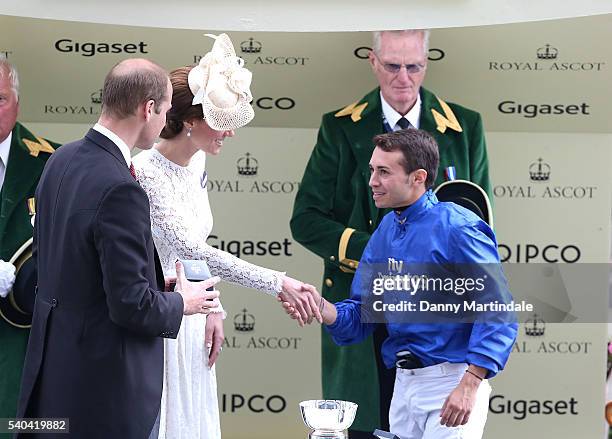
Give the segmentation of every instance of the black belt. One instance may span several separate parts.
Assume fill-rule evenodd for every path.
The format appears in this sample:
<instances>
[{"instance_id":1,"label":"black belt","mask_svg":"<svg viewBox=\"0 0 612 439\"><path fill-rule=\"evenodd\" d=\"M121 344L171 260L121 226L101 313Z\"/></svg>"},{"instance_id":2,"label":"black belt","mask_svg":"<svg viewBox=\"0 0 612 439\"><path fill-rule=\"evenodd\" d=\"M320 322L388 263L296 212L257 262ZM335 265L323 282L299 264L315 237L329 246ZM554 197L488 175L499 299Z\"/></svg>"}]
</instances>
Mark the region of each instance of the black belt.
<instances>
[{"instance_id":1,"label":"black belt","mask_svg":"<svg viewBox=\"0 0 612 439\"><path fill-rule=\"evenodd\" d=\"M402 369L418 369L424 367L423 363L415 356L411 352L407 351L401 351L396 354L396 367Z\"/></svg>"}]
</instances>

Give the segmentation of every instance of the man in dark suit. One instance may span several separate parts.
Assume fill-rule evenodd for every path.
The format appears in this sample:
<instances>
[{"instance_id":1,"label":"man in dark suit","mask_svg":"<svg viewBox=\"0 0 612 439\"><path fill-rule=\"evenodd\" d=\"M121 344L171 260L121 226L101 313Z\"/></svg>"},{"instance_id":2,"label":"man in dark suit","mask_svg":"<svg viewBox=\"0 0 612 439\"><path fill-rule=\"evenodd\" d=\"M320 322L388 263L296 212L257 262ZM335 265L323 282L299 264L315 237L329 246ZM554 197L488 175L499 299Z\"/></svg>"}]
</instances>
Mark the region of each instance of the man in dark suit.
<instances>
[{"instance_id":1,"label":"man in dark suit","mask_svg":"<svg viewBox=\"0 0 612 439\"><path fill-rule=\"evenodd\" d=\"M35 212L34 192L46 161L59 145L39 137L17 121L19 110L19 80L17 70L8 60L0 57L0 347L0 418L12 418L16 415L19 386L28 338L32 307L34 300L34 287L27 282L21 282L21 277L28 278L22 265L15 263L15 255L22 246L32 238L33 229L31 220ZM16 265L21 269L16 272Z\"/></svg>"},{"instance_id":2,"label":"man in dark suit","mask_svg":"<svg viewBox=\"0 0 612 439\"><path fill-rule=\"evenodd\" d=\"M35 220L34 257L38 265L38 288L19 401L18 417L68 418L71 437L84 438L157 438L163 370L163 337L177 337L183 314L204 313L218 304L218 292L204 291L217 282L218 278L197 284L185 281L181 265L177 264L177 292L163 293L164 280L154 249L150 227L148 198L134 177L130 154L132 147L149 148L162 129L170 106L172 89L167 73L154 63L141 59L130 59L117 64L106 77L103 89L102 113L98 122L82 139L64 146L51 157L43 173L37 191L38 213ZM44 433L44 439L55 436Z\"/></svg>"},{"instance_id":3,"label":"man in dark suit","mask_svg":"<svg viewBox=\"0 0 612 439\"><path fill-rule=\"evenodd\" d=\"M427 69L428 41L429 32L421 30L374 32L374 43L369 59L379 86L354 103L323 116L317 141L308 163L295 201L291 225L293 238L324 260L323 296L333 303L348 298L353 276L367 242L387 211L376 207L368 183L370 175L369 163L374 147L372 140L375 135L410 127L419 128L432 134L439 146L440 161L435 186L443 182L446 174L456 174L456 178L474 182L491 196L486 146L481 116L476 112L456 104L446 102L422 86ZM360 344L337 347L326 333L322 334L322 380L324 398L350 400L358 403L360 407L351 432L351 439L370 438L374 428L388 429L388 415L394 380L394 369L386 369L380 357L380 344L387 337L382 327Z\"/></svg>"}]
</instances>

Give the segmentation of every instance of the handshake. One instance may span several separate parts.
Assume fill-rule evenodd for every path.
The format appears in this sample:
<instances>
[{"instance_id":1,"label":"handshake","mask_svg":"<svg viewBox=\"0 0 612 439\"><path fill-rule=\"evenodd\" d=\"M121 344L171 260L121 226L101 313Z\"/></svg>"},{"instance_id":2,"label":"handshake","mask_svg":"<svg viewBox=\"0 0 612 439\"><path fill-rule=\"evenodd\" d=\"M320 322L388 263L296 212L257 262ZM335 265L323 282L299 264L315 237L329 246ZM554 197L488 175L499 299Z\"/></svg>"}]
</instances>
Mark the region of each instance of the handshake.
<instances>
[{"instance_id":1,"label":"handshake","mask_svg":"<svg viewBox=\"0 0 612 439\"><path fill-rule=\"evenodd\" d=\"M315 318L319 323L326 324L332 324L336 319L336 307L328 303L320 294L314 286L306 284L292 278L285 276L283 280L282 291L278 296L278 300L290 317L298 322L299 326L303 327L306 324L310 324Z\"/></svg>"}]
</instances>

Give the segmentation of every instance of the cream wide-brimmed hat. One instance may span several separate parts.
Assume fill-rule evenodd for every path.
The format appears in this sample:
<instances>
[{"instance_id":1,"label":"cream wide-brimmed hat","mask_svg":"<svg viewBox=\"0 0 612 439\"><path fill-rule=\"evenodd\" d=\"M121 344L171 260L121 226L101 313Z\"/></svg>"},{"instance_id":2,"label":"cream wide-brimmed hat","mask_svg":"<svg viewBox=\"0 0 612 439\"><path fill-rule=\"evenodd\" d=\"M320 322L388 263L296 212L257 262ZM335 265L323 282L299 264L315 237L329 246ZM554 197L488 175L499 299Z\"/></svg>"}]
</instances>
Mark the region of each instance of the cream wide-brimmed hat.
<instances>
[{"instance_id":1,"label":"cream wide-brimmed hat","mask_svg":"<svg viewBox=\"0 0 612 439\"><path fill-rule=\"evenodd\" d=\"M232 130L247 125L254 117L254 111L250 103L252 99L250 88L252 73L244 67L244 60L237 56L232 43L227 34L214 35L205 34L215 40L212 48L189 73L188 78L189 87L194 96L193 105L202 104L204 119L211 128L219 131Z\"/></svg>"}]
</instances>

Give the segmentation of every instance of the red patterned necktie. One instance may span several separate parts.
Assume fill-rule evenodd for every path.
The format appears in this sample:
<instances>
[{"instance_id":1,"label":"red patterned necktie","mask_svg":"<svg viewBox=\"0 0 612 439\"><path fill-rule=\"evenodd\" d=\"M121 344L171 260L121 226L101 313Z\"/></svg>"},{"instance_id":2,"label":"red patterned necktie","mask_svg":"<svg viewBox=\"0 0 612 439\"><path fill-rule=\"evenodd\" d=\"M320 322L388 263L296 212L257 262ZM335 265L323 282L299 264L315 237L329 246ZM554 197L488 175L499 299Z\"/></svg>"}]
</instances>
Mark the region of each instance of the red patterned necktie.
<instances>
[{"instance_id":1,"label":"red patterned necktie","mask_svg":"<svg viewBox=\"0 0 612 439\"><path fill-rule=\"evenodd\" d=\"M130 174L131 174L135 181L139 181L138 180L136 176L135 169L133 163L130 163L130 167L129 168Z\"/></svg>"}]
</instances>

